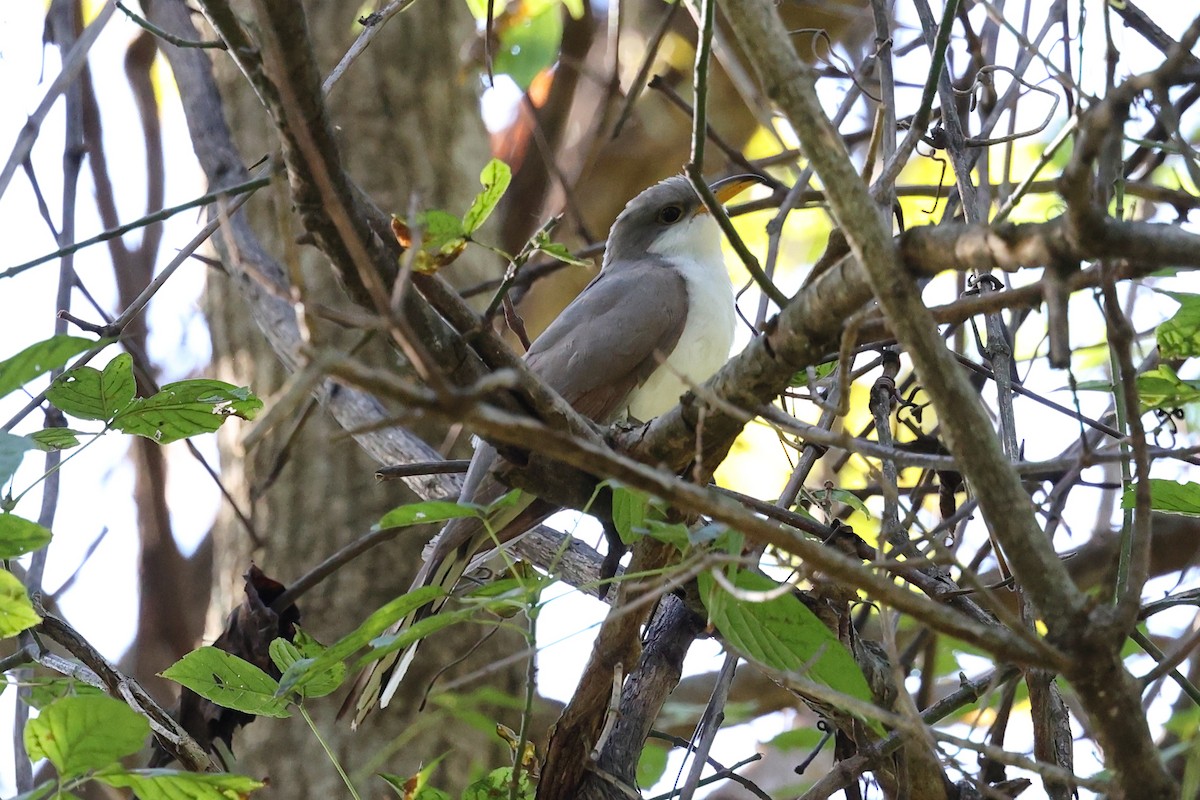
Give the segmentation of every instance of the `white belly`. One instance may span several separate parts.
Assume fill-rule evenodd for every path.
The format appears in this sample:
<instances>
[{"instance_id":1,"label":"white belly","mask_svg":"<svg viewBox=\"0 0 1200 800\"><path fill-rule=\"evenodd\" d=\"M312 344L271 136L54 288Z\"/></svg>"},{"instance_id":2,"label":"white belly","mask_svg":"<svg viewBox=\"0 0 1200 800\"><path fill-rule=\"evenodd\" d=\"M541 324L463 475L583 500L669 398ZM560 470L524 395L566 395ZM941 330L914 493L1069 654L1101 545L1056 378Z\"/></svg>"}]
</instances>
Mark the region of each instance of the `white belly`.
<instances>
[{"instance_id":1,"label":"white belly","mask_svg":"<svg viewBox=\"0 0 1200 800\"><path fill-rule=\"evenodd\" d=\"M699 245L689 252L683 252L667 243L662 249L667 253L678 254L673 258L685 278L689 307L686 323L674 351L643 385L633 391L627 402L628 417L640 421L650 420L677 404L681 396L694 386L704 383L727 361L732 344L736 320L732 286L720 247L719 231L711 218L695 220L703 227L712 226L712 231L703 231L708 235L689 239Z\"/></svg>"}]
</instances>

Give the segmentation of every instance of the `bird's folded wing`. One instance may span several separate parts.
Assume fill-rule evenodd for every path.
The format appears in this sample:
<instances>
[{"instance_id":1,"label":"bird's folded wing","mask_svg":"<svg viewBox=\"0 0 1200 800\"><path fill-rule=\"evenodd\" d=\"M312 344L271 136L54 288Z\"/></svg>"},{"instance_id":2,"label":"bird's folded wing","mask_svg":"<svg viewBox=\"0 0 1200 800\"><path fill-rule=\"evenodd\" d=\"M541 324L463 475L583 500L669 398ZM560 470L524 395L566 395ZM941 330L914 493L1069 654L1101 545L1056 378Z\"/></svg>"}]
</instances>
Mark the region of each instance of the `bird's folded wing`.
<instances>
[{"instance_id":1,"label":"bird's folded wing","mask_svg":"<svg viewBox=\"0 0 1200 800\"><path fill-rule=\"evenodd\" d=\"M688 300L685 279L675 267L662 260L650 258L632 262L610 264L559 316L533 344L526 357L528 365L579 412L603 424L621 415L628 394L647 380L660 363L658 354L665 358L675 347L686 323Z\"/></svg>"},{"instance_id":2,"label":"bird's folded wing","mask_svg":"<svg viewBox=\"0 0 1200 800\"><path fill-rule=\"evenodd\" d=\"M529 366L580 413L605 424L622 413L629 393L645 382L678 342L686 322L688 303L685 279L670 263L650 258L636 262L610 264L535 342L526 357ZM452 519L432 544L411 587L442 585L449 593L474 556L494 537L501 545L541 521L553 511L552 505L531 497L490 519L491 531L477 518ZM354 711L353 726L357 727L379 699L386 706L417 649L415 643L402 651L390 653L362 673L338 715ZM506 491L489 472L496 458L496 449L481 441L469 468L459 500L487 506ZM389 634L403 630L442 607L444 597L427 605L392 626Z\"/></svg>"}]
</instances>

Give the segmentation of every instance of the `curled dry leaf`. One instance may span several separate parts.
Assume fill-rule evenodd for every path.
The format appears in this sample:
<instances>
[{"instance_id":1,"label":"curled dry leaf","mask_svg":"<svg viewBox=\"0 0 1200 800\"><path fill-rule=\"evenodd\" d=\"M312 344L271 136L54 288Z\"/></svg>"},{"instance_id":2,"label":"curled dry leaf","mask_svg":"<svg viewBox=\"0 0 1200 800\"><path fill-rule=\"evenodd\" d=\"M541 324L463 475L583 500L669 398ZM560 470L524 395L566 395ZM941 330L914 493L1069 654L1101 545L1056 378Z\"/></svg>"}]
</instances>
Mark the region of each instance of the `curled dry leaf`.
<instances>
[{"instance_id":1,"label":"curled dry leaf","mask_svg":"<svg viewBox=\"0 0 1200 800\"><path fill-rule=\"evenodd\" d=\"M281 675L269 656L269 646L276 637L293 641L300 616L299 610L294 604L279 614L269 606L285 590L285 586L269 577L253 564L245 574L245 598L229 615L224 630L212 646L246 660L278 679ZM213 748L213 743L219 740L228 748L237 729L251 722L255 716L238 711L221 707L183 687L175 717L192 737L220 760L220 753ZM162 766L171 760L171 756L156 746L150 761L150 767Z\"/></svg>"}]
</instances>

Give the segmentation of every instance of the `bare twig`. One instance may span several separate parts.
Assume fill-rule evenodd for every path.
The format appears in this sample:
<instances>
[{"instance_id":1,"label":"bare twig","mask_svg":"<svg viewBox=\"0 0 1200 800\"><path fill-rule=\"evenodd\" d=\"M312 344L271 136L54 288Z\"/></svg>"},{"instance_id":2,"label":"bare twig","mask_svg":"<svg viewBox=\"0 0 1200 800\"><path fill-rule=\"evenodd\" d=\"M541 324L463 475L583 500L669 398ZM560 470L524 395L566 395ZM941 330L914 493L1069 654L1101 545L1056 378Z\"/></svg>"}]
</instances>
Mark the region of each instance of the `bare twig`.
<instances>
[{"instance_id":1,"label":"bare twig","mask_svg":"<svg viewBox=\"0 0 1200 800\"><path fill-rule=\"evenodd\" d=\"M68 624L41 608L34 607L43 619L38 629L45 635L63 646L99 677L108 693L115 698L127 702L133 709L147 718L159 743L188 770L200 772L221 772L220 768L194 739L133 680L108 663L93 647Z\"/></svg>"},{"instance_id":2,"label":"bare twig","mask_svg":"<svg viewBox=\"0 0 1200 800\"><path fill-rule=\"evenodd\" d=\"M118 0L115 4L131 21L157 37L170 44L178 47L202 49L227 49L226 44L220 40L208 41L197 41L183 39L161 29L134 12Z\"/></svg>"},{"instance_id":3,"label":"bare twig","mask_svg":"<svg viewBox=\"0 0 1200 800\"><path fill-rule=\"evenodd\" d=\"M0 172L0 197L4 194L16 170L27 158L37 138L41 126L60 95L73 85L81 70L87 65L87 53L115 11L115 0L107 0L89 26L83 31L63 58L62 69L48 88L37 108L30 116L22 130L4 167Z\"/></svg>"}]
</instances>

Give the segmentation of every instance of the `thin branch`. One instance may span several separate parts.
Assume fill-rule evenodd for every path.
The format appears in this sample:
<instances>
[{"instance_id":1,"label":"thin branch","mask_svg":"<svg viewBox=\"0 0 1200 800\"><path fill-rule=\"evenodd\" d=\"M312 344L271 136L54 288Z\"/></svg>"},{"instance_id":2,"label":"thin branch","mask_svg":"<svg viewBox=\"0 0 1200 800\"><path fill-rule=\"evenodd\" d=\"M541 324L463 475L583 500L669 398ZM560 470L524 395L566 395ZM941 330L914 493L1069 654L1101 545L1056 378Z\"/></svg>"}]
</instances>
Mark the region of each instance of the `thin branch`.
<instances>
[{"instance_id":1,"label":"thin branch","mask_svg":"<svg viewBox=\"0 0 1200 800\"><path fill-rule=\"evenodd\" d=\"M707 140L712 142L732 164L758 176L765 185L776 191L785 189L784 184L750 161L738 150L727 143L709 123L705 123L705 132ZM694 112L692 106L682 99L666 80L656 74L646 86L663 94L673 106L679 108L691 118ZM677 3L671 6L672 10L679 7Z\"/></svg>"},{"instance_id":2,"label":"thin branch","mask_svg":"<svg viewBox=\"0 0 1200 800\"><path fill-rule=\"evenodd\" d=\"M166 42L177 47L203 49L217 49L224 50L228 48L223 41L199 41L182 39L154 25L124 5L120 0L116 0L115 6L120 10L134 23L145 30Z\"/></svg>"},{"instance_id":3,"label":"thin branch","mask_svg":"<svg viewBox=\"0 0 1200 800\"><path fill-rule=\"evenodd\" d=\"M55 259L78 252L90 246L116 238L132 231L155 223L164 221L183 211L206 206L219 201L224 197L235 196L244 192L251 192L270 184L271 175L264 175L221 190L208 193L185 203L158 211L105 231L90 238L69 244L59 249L0 272L0 279L11 278L31 268Z\"/></svg>"},{"instance_id":4,"label":"thin branch","mask_svg":"<svg viewBox=\"0 0 1200 800\"><path fill-rule=\"evenodd\" d=\"M131 708L147 718L160 745L187 769L198 772L218 772L222 771L195 740L131 678L124 675L109 663L81 636L67 623L41 608L35 607L42 619L39 631L65 648L98 676L111 696L130 704Z\"/></svg>"},{"instance_id":5,"label":"thin branch","mask_svg":"<svg viewBox=\"0 0 1200 800\"><path fill-rule=\"evenodd\" d=\"M382 466L376 470L375 475L378 480L384 481L423 475L440 474L460 474L465 473L470 462L466 459L449 459L441 461L390 465Z\"/></svg>"},{"instance_id":6,"label":"thin branch","mask_svg":"<svg viewBox=\"0 0 1200 800\"><path fill-rule=\"evenodd\" d=\"M805 538L746 511L735 501L609 450L603 443L588 442L533 420L486 406L446 409L431 401L426 415L464 419L486 439L517 446L538 440L540 454L601 478L613 478L660 497L675 507L700 512L743 532L748 538L800 556L813 567L863 590L954 635L978 642L981 646L1017 660L1058 663L1059 655L1046 645L1015 638L1009 632L984 626L942 606L932 604L880 577L857 562L817 542ZM340 377L363 388L389 396L397 390L410 402L417 399L395 376L379 370L369 370L347 361L332 368Z\"/></svg>"},{"instance_id":7,"label":"thin branch","mask_svg":"<svg viewBox=\"0 0 1200 800\"><path fill-rule=\"evenodd\" d=\"M1053 639L1073 650L1098 634L1089 617L1089 602L1072 583L1049 542L1038 533L1038 525L1018 477L1007 463L977 397L945 347L912 279L905 275L898 254L873 212L873 206L818 102L811 68L800 62L782 30L775 10L766 0L731 0L731 18L768 92L777 100L826 186L836 218L867 271L876 296L923 379L924 387L937 407L947 443L955 455L998 539L1005 546L1015 573L1034 600ZM1122 785L1140 787L1148 796L1168 798L1174 793L1172 782L1159 763L1129 675L1114 652L1104 660L1079 658L1064 666L1097 724L1098 740L1103 743ZM1090 223L1097 213L1090 208L1091 197L1068 198L1070 208L1077 201L1085 207L1069 212ZM1087 158L1086 148L1080 148L1075 157Z\"/></svg>"},{"instance_id":8,"label":"thin branch","mask_svg":"<svg viewBox=\"0 0 1200 800\"><path fill-rule=\"evenodd\" d=\"M679 793L680 800L691 800L699 784L702 772L713 742L724 720L724 711L728 698L728 693L734 677L739 658L737 654L730 652L726 655L708 703L697 727L696 741L693 752L693 761L684 784Z\"/></svg>"},{"instance_id":9,"label":"thin branch","mask_svg":"<svg viewBox=\"0 0 1200 800\"><path fill-rule=\"evenodd\" d=\"M16 170L28 157L37 138L42 125L60 95L74 84L80 72L87 64L87 53L115 11L115 0L107 0L98 12L90 25L85 28L69 51L64 55L60 72L47 90L42 100L21 131L6 164L0 172L0 197L4 194Z\"/></svg>"},{"instance_id":10,"label":"thin branch","mask_svg":"<svg viewBox=\"0 0 1200 800\"><path fill-rule=\"evenodd\" d=\"M380 32L388 21L411 6L415 0L391 0L385 7L359 20L364 29L358 36L336 66L322 84L322 91L328 94L358 57L362 54Z\"/></svg>"},{"instance_id":11,"label":"thin branch","mask_svg":"<svg viewBox=\"0 0 1200 800\"><path fill-rule=\"evenodd\" d=\"M222 224L223 218L215 218L204 226L163 269L138 297L104 331L110 335L117 336L133 318L137 316L179 267L189 259L192 253L202 245ZM45 391L37 395L0 429L7 432L45 400ZM102 342L87 351L71 364L70 370L86 364L108 346L109 342ZM232 201L226 210L226 217L236 212L249 198L250 194L243 194Z\"/></svg>"}]
</instances>

